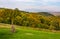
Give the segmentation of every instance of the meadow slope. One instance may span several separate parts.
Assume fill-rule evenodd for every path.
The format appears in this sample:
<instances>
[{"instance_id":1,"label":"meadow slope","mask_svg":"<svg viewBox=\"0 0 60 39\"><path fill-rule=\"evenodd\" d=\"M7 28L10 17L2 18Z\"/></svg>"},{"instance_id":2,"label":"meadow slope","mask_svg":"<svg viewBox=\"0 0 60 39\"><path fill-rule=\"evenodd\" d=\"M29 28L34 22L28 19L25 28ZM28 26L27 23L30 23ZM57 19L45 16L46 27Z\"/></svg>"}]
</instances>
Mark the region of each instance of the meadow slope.
<instances>
[{"instance_id":1,"label":"meadow slope","mask_svg":"<svg viewBox=\"0 0 60 39\"><path fill-rule=\"evenodd\" d=\"M15 26L16 30L16 32L15 33L11 33L11 27L10 29L11 25L7 24L0 24L0 39L60 39L60 33L56 32L58 33L50 32L48 32L35 30L31 28L26 27L22 27L18 26L19 27Z\"/></svg>"}]
</instances>

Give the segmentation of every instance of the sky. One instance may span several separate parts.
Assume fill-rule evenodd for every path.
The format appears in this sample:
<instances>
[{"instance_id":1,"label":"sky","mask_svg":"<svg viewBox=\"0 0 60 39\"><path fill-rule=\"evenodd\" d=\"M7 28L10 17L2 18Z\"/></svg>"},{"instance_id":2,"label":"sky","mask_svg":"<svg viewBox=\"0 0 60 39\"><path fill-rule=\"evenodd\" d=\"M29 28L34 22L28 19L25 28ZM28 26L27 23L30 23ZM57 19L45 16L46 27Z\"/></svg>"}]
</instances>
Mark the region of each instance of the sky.
<instances>
[{"instance_id":1,"label":"sky","mask_svg":"<svg viewBox=\"0 0 60 39\"><path fill-rule=\"evenodd\" d=\"M48 12L60 12L60 0L0 0L0 8L13 8L11 9L17 8L21 10L29 11L34 12L43 12L41 11Z\"/></svg>"}]
</instances>

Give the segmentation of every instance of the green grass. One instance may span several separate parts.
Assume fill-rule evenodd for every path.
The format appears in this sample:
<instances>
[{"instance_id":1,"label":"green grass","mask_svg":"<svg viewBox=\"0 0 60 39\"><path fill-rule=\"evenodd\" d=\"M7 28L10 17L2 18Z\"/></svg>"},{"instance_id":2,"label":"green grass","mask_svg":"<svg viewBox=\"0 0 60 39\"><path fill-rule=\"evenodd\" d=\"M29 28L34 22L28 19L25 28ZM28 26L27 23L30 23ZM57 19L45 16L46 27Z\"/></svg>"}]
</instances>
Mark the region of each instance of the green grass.
<instances>
[{"instance_id":1,"label":"green grass","mask_svg":"<svg viewBox=\"0 0 60 39\"><path fill-rule=\"evenodd\" d=\"M24 27L16 27L15 25L16 29L16 32L15 33L11 33L11 29L9 27L11 26L9 25L0 24L0 39L60 39L60 33L56 32L58 33L50 32L42 31L34 30L30 28ZM1 28L1 26L2 26L2 27Z\"/></svg>"}]
</instances>

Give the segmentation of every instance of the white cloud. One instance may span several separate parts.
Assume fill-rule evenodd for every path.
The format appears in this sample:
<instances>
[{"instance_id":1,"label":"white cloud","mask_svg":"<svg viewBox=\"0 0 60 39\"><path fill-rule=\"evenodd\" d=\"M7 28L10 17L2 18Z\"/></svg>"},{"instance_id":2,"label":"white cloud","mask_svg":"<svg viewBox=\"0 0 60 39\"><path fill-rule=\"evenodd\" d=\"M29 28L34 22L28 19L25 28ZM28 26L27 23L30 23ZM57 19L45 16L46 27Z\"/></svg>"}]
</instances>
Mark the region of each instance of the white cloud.
<instances>
[{"instance_id":1,"label":"white cloud","mask_svg":"<svg viewBox=\"0 0 60 39\"><path fill-rule=\"evenodd\" d=\"M15 0L18 1L28 1L26 2L32 1L30 2L35 1L36 2L40 1L44 2L42 1L46 2L50 2L48 1L53 2L60 2L60 0Z\"/></svg>"},{"instance_id":2,"label":"white cloud","mask_svg":"<svg viewBox=\"0 0 60 39\"><path fill-rule=\"evenodd\" d=\"M15 1L26 2L36 2L33 0L12 0L10 1Z\"/></svg>"},{"instance_id":3,"label":"white cloud","mask_svg":"<svg viewBox=\"0 0 60 39\"><path fill-rule=\"evenodd\" d=\"M28 6L24 9L35 9L42 10L46 10L52 12L60 12L60 7L58 6Z\"/></svg>"},{"instance_id":4,"label":"white cloud","mask_svg":"<svg viewBox=\"0 0 60 39\"><path fill-rule=\"evenodd\" d=\"M18 1L29 2L60 2L60 0L0 0L1 1Z\"/></svg>"},{"instance_id":5,"label":"white cloud","mask_svg":"<svg viewBox=\"0 0 60 39\"><path fill-rule=\"evenodd\" d=\"M48 1L55 2L60 2L60 0L50 0Z\"/></svg>"},{"instance_id":6,"label":"white cloud","mask_svg":"<svg viewBox=\"0 0 60 39\"><path fill-rule=\"evenodd\" d=\"M60 2L60 0L40 0L43 2Z\"/></svg>"},{"instance_id":7,"label":"white cloud","mask_svg":"<svg viewBox=\"0 0 60 39\"><path fill-rule=\"evenodd\" d=\"M9 1L12 2L19 2L17 1L22 2L34 2L34 0L0 0L0 2L5 2L3 1L7 2Z\"/></svg>"},{"instance_id":8,"label":"white cloud","mask_svg":"<svg viewBox=\"0 0 60 39\"><path fill-rule=\"evenodd\" d=\"M49 11L60 11L60 6L55 6L54 5L52 6L51 4L50 6L47 5L50 2L50 3L53 2L54 3L54 2L60 2L60 0L0 0L0 7L16 8L16 7L18 8L24 10L24 9L33 9L34 8L34 9L40 9L40 10L49 10ZM29 5L29 2L33 2L33 4L35 4L35 6L34 5ZM42 5L40 6L40 4L37 4L37 3L41 3ZM28 5L25 3L24 2L28 2ZM8 2L7 4L6 2ZM36 3L34 3L35 1ZM2 1L2 2L1 2ZM19 2L19 3L18 3ZM31 3L32 4L32 3ZM38 6L37 6L38 5Z\"/></svg>"}]
</instances>

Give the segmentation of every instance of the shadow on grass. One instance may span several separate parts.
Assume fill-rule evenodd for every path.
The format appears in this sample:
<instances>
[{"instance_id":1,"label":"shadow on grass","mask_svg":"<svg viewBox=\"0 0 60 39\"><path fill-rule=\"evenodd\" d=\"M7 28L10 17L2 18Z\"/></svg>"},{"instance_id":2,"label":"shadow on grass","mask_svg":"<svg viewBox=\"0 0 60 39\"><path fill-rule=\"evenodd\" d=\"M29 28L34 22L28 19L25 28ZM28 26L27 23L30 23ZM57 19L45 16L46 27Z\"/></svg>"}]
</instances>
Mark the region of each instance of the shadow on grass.
<instances>
[{"instance_id":1,"label":"shadow on grass","mask_svg":"<svg viewBox=\"0 0 60 39\"><path fill-rule=\"evenodd\" d=\"M13 38L13 34L9 31L11 30L5 29L7 30L3 29L3 31L1 28L0 33L0 39L12 39Z\"/></svg>"}]
</instances>

